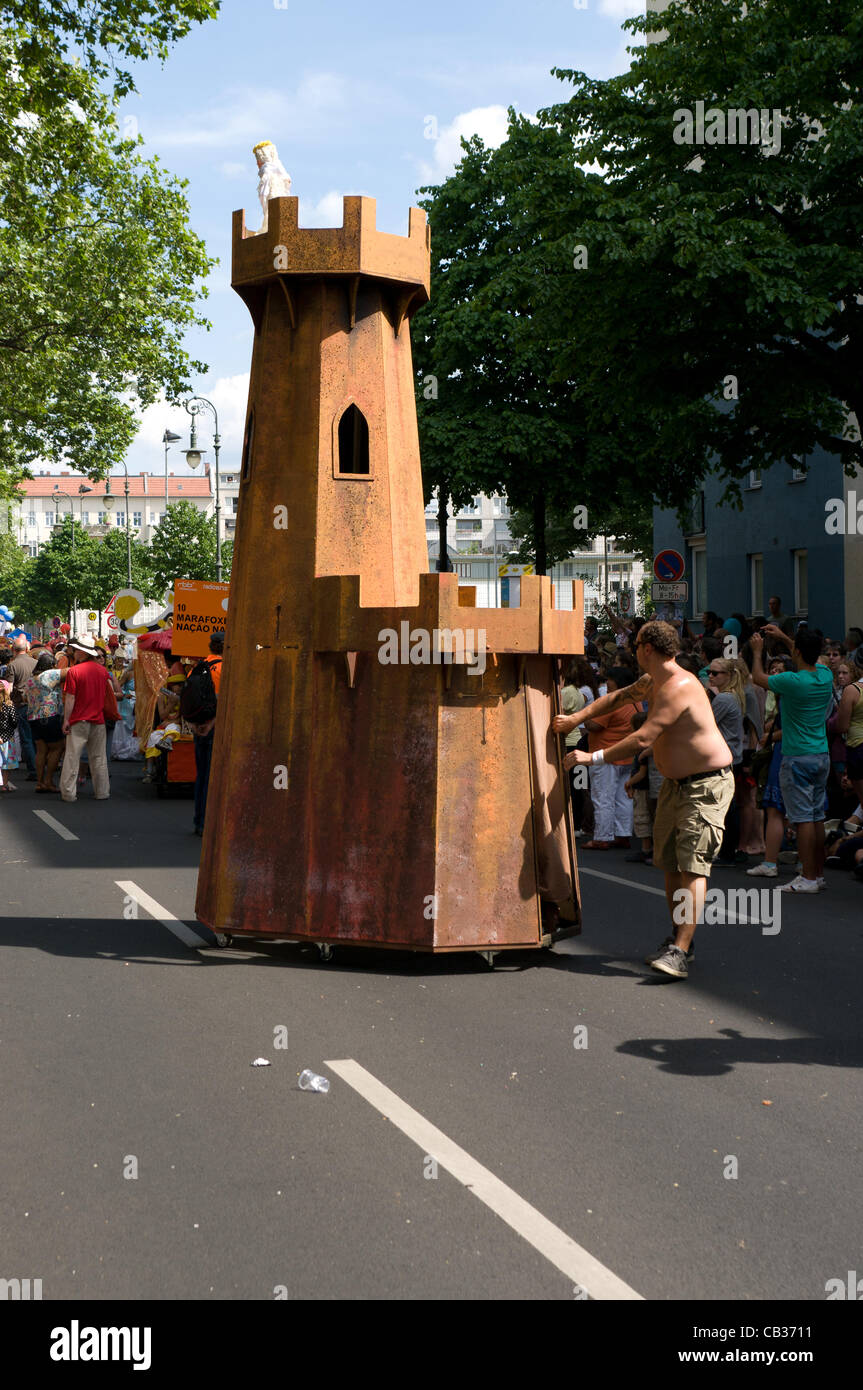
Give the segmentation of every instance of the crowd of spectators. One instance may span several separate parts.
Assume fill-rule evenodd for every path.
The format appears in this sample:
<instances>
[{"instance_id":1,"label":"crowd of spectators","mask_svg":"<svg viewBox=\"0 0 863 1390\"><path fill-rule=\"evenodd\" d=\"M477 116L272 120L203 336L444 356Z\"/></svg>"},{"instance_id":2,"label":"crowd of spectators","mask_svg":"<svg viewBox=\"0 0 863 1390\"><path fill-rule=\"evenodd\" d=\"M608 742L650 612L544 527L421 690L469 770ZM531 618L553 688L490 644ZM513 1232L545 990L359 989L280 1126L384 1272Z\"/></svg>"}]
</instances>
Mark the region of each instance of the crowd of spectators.
<instances>
[{"instance_id":1,"label":"crowd of spectators","mask_svg":"<svg viewBox=\"0 0 863 1390\"><path fill-rule=\"evenodd\" d=\"M848 868L863 882L863 630L852 626L841 639L785 615L778 595L769 599L769 620L704 612L701 633L685 622L679 625L680 647L676 662L699 677L710 696L714 717L731 753L735 790L716 867L744 867L750 876L776 878L786 872L794 875L782 890L809 894L825 889L824 865ZM652 864L652 820L662 779L648 752L633 764L615 763L611 750L643 719L641 703L586 722L567 736L567 748L607 749L605 763L589 769L574 767L570 771L576 832L585 850L604 851L627 847L629 862ZM563 689L562 712L573 713L603 694L630 685L640 676L634 646L645 617L623 618L607 607L603 616L585 620L585 656L572 659Z\"/></svg>"}]
</instances>

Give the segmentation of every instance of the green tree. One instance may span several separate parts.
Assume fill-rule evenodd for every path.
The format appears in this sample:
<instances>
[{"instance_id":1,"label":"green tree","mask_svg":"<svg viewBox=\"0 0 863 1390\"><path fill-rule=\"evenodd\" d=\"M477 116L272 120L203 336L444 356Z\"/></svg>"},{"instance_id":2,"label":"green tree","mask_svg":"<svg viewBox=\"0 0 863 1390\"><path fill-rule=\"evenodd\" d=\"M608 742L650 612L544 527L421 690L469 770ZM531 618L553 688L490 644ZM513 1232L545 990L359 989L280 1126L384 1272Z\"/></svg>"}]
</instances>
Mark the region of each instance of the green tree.
<instances>
[{"instance_id":1,"label":"green tree","mask_svg":"<svg viewBox=\"0 0 863 1390\"><path fill-rule=\"evenodd\" d=\"M19 594L20 614L16 609L16 617L28 621L43 621L57 615L67 615L77 601L87 601L91 578L96 565L98 541L89 535L77 521L66 515L62 523L42 547L38 555L27 563Z\"/></svg>"},{"instance_id":2,"label":"green tree","mask_svg":"<svg viewBox=\"0 0 863 1390\"><path fill-rule=\"evenodd\" d=\"M11 531L0 532L0 603L17 612L26 581L27 570L32 561L26 556L22 547Z\"/></svg>"},{"instance_id":3,"label":"green tree","mask_svg":"<svg viewBox=\"0 0 863 1390\"><path fill-rule=\"evenodd\" d=\"M578 374L580 398L590 422L616 421L635 444L637 470L665 505L681 505L708 470L722 475L733 498L746 471L809 455L817 445L840 458L850 473L863 464L863 444L847 409L863 424L863 244L863 12L858 5L822 0L688 0L625 22L637 35L665 31L665 38L629 50L633 60L626 74L601 82L571 69L556 71L575 91L540 117L574 183L589 187L594 208L583 198L537 199L537 213L554 274L555 293L545 301L541 322L560 380ZM570 255L575 242L585 246L588 263L574 271ZM704 102L704 143L686 143L698 137L696 102ZM770 113L762 124L726 114L749 111ZM602 171L586 174L573 166L573 151L579 163Z\"/></svg>"},{"instance_id":4,"label":"green tree","mask_svg":"<svg viewBox=\"0 0 863 1390\"><path fill-rule=\"evenodd\" d=\"M576 511L551 508L547 512L545 540L548 565L567 559L576 550L584 549L598 536L611 536L645 562L653 555L653 514L649 500L641 500L624 509L611 498L600 512L585 509ZM509 529L518 546L518 560L535 560L533 521L531 513L515 510L510 517Z\"/></svg>"},{"instance_id":5,"label":"green tree","mask_svg":"<svg viewBox=\"0 0 863 1390\"><path fill-rule=\"evenodd\" d=\"M571 384L551 381L545 345L534 330L535 276L513 273L513 256L529 256L542 248L518 197L513 201L507 169L511 147L490 152L478 137L463 143L464 155L454 174L438 188L420 190L432 194L424 203L432 225L432 301L415 315L412 331L417 347L419 424L427 495L433 485L447 488L457 507L475 492L505 492L513 507L530 513L537 572L546 573L546 514L550 507L566 508L579 448L578 420Z\"/></svg>"},{"instance_id":6,"label":"green tree","mask_svg":"<svg viewBox=\"0 0 863 1390\"><path fill-rule=\"evenodd\" d=\"M456 479L457 503L476 491L507 493L519 532L539 574L586 537L573 528L575 508L588 514L588 536L604 529L612 497L627 530L642 529L652 486L637 463L638 448L615 412L601 419L587 413L582 394L583 372L577 356L562 371L548 331L560 332L561 271L573 261L573 236L564 244L550 246L547 233L548 208L567 207L570 217L594 215L601 190L573 165L572 152L556 129L544 128L511 112L508 139L495 151L486 150L478 137L463 143L464 155L453 175L425 202L432 226L433 267L431 303L416 314L412 330L418 367L418 410L426 492L440 477ZM590 293L574 273L566 286L567 302Z\"/></svg>"},{"instance_id":7,"label":"green tree","mask_svg":"<svg viewBox=\"0 0 863 1390\"><path fill-rule=\"evenodd\" d=\"M97 540L93 561L87 577L87 592L82 596L91 607L100 610L104 609L117 591L128 587L127 545L124 526L109 531L103 538ZM132 580L131 587L143 593L145 598L162 597L163 590L156 592L157 586L153 582L149 550L133 535L130 540Z\"/></svg>"},{"instance_id":8,"label":"green tree","mask_svg":"<svg viewBox=\"0 0 863 1390\"><path fill-rule=\"evenodd\" d=\"M171 587L176 578L184 578L214 581L216 577L216 519L208 517L192 503L185 499L170 506L164 519L153 534L149 552L149 564L154 593L161 595Z\"/></svg>"},{"instance_id":9,"label":"green tree","mask_svg":"<svg viewBox=\"0 0 863 1390\"><path fill-rule=\"evenodd\" d=\"M116 99L132 90L131 77L116 66L117 59L165 55L169 43L218 8L205 0L155 1L143 15L139 6L119 0L74 7L58 0L13 0L0 18L0 418L4 425L0 447L0 489L7 496L33 460L69 463L95 477L123 458L138 426L135 408L184 395L205 365L190 359L181 344L189 327L207 325L194 308L212 264L201 241L189 228L185 184L169 176L156 159L145 161L136 151L141 139L118 129Z\"/></svg>"}]
</instances>

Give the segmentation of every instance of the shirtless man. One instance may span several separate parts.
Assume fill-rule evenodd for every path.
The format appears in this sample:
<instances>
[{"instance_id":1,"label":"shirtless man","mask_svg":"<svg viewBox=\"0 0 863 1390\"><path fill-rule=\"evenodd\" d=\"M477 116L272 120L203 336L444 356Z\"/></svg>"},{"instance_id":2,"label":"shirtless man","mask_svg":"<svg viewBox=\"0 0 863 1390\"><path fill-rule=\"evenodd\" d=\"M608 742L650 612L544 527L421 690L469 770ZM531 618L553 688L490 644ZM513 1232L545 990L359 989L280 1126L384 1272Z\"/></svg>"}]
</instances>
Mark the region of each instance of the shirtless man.
<instances>
[{"instance_id":1,"label":"shirtless man","mask_svg":"<svg viewBox=\"0 0 863 1390\"><path fill-rule=\"evenodd\" d=\"M666 894L674 932L646 962L657 970L677 978L687 978L694 929L703 914L707 879L722 840L726 812L733 795L732 755L715 722L707 694L697 677L680 667L674 659L680 643L675 629L666 622L651 620L641 627L636 644L639 665L645 673L635 684L605 696L569 716L556 716L551 723L554 734L568 733L579 724L608 712L621 704L648 700L648 715L643 725L614 746L615 760L630 759L650 748L657 768L664 776L654 824L654 863L664 870ZM564 756L564 767L603 761L602 750L593 754L576 750Z\"/></svg>"}]
</instances>

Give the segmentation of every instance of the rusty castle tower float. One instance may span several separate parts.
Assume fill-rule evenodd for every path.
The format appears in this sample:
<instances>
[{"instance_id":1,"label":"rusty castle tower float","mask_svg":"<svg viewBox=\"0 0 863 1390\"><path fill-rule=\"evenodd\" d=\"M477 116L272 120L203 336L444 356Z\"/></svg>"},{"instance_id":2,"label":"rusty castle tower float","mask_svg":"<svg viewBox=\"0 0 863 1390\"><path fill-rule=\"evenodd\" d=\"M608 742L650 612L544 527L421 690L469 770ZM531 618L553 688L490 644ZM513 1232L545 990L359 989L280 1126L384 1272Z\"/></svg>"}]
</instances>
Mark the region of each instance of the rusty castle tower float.
<instances>
[{"instance_id":1,"label":"rusty castle tower float","mask_svg":"<svg viewBox=\"0 0 863 1390\"><path fill-rule=\"evenodd\" d=\"M226 645L196 911L200 921L222 933L439 951L520 949L548 943L550 929L578 930L579 912L574 848L556 740L547 732L556 707L557 656L583 651L581 585L574 585L575 611L555 611L548 578L524 577L519 609L460 607L456 574L429 574L408 318L429 297L429 235L424 212L411 208L407 238L377 231L374 199L346 196L341 229L299 229L296 197L271 199L266 233L247 233L244 212L234 213L232 284L251 311L255 333ZM381 659L384 632L485 631L485 671L471 674L456 642L452 664L385 664Z\"/></svg>"}]
</instances>

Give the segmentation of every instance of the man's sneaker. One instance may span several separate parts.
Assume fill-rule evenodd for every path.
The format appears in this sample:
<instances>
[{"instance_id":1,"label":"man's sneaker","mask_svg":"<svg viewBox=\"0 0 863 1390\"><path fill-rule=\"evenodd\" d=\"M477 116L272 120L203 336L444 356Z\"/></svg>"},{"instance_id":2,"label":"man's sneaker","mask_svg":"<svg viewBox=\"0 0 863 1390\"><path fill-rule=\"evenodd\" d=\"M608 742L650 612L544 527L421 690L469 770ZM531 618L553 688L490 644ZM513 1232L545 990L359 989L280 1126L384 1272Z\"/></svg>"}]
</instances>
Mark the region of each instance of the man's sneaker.
<instances>
[{"instance_id":1,"label":"man's sneaker","mask_svg":"<svg viewBox=\"0 0 863 1390\"><path fill-rule=\"evenodd\" d=\"M820 891L826 891L828 885L824 877L820 877L816 880L819 890Z\"/></svg>"},{"instance_id":2,"label":"man's sneaker","mask_svg":"<svg viewBox=\"0 0 863 1390\"><path fill-rule=\"evenodd\" d=\"M820 892L821 889L819 881L809 881L804 879L802 875L799 875L777 891L784 893L807 894L814 894Z\"/></svg>"},{"instance_id":3,"label":"man's sneaker","mask_svg":"<svg viewBox=\"0 0 863 1390\"><path fill-rule=\"evenodd\" d=\"M644 958L646 963L652 966L656 960L663 956L669 948L674 946L674 938L669 935L656 951ZM694 946L691 944L686 953L686 959L689 963L693 962L695 957Z\"/></svg>"},{"instance_id":4,"label":"man's sneaker","mask_svg":"<svg viewBox=\"0 0 863 1390\"><path fill-rule=\"evenodd\" d=\"M651 962L651 968L676 978L688 978L688 969L686 956L683 951L674 946L669 946L666 951Z\"/></svg>"},{"instance_id":5,"label":"man's sneaker","mask_svg":"<svg viewBox=\"0 0 863 1390\"><path fill-rule=\"evenodd\" d=\"M768 864L763 862L746 871L749 876L760 876L774 878L778 877L778 870L776 864Z\"/></svg>"}]
</instances>

